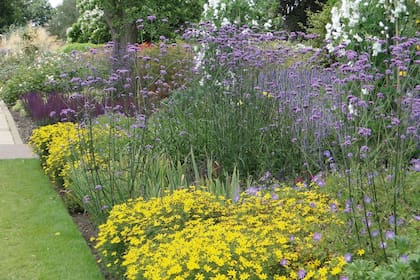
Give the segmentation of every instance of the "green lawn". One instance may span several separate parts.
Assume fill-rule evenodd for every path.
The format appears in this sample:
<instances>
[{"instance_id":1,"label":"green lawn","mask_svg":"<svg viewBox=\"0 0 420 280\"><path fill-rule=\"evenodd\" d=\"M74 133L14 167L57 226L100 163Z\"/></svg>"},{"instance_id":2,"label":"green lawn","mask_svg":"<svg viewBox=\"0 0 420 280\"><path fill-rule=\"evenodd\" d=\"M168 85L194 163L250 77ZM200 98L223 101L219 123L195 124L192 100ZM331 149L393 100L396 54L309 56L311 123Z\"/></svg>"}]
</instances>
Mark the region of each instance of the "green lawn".
<instances>
[{"instance_id":1,"label":"green lawn","mask_svg":"<svg viewBox=\"0 0 420 280\"><path fill-rule=\"evenodd\" d=\"M48 179L43 173L38 159L20 159L16 160L0 160L0 276L0 280L25 279L31 280L64 279L81 279L94 280L103 278L88 247L77 228L68 214L60 198L52 187Z\"/></svg>"}]
</instances>

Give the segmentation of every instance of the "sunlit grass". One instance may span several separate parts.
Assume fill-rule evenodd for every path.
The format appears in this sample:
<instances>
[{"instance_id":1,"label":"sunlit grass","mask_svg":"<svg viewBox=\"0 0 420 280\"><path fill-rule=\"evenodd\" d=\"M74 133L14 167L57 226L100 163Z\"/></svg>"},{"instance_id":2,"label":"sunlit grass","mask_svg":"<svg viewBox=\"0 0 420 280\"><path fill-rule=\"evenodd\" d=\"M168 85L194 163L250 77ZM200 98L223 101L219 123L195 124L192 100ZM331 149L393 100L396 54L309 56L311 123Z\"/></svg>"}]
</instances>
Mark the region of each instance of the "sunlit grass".
<instances>
[{"instance_id":1,"label":"sunlit grass","mask_svg":"<svg viewBox=\"0 0 420 280\"><path fill-rule=\"evenodd\" d=\"M38 159L22 160L0 160L0 248L2 248L2 256L0 260L0 279L87 279L91 280L103 278L88 247L77 228L68 214L60 198L53 189L49 181L42 171Z\"/></svg>"}]
</instances>

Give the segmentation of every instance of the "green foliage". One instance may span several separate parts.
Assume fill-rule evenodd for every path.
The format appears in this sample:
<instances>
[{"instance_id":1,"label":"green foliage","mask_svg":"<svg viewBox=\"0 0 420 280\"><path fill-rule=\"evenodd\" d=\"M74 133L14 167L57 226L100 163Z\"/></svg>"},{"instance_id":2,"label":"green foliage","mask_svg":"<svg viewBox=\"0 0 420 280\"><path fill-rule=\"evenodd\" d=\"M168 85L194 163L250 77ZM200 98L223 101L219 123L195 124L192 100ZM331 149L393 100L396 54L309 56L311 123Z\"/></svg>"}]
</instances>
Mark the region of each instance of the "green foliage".
<instances>
[{"instance_id":1,"label":"green foliage","mask_svg":"<svg viewBox=\"0 0 420 280\"><path fill-rule=\"evenodd\" d=\"M290 31L303 31L307 27L308 21L308 14L318 12L326 1L327 0L308 0L304 1L284 0L279 0L279 8L280 12L284 19L284 29Z\"/></svg>"},{"instance_id":2,"label":"green foliage","mask_svg":"<svg viewBox=\"0 0 420 280\"><path fill-rule=\"evenodd\" d=\"M259 176L270 170L277 177L283 178L298 174L301 168L298 160L303 160L301 151L292 145L292 133L287 127L291 125L292 119L285 115L278 115L276 104L268 93L254 92L249 96L236 96L223 94L223 89L216 87L201 87L197 86L174 94L168 99L160 110L151 117L150 124L151 128L160 140L165 153L169 153L172 157L182 160L193 147L198 162L205 162L209 156L219 163L222 169L231 173L236 166L242 174ZM278 129L270 129L274 118L279 125Z\"/></svg>"},{"instance_id":3,"label":"green foliage","mask_svg":"<svg viewBox=\"0 0 420 280\"><path fill-rule=\"evenodd\" d=\"M52 9L51 5L48 0L24 0L23 5L24 12L24 16L26 21L27 22L31 21L32 23L33 24L37 26L41 26L45 24L51 19L52 15Z\"/></svg>"},{"instance_id":4,"label":"green foliage","mask_svg":"<svg viewBox=\"0 0 420 280\"><path fill-rule=\"evenodd\" d=\"M10 25L20 25L25 23L23 14L23 10L21 8L21 1L1 1L0 4L0 33L7 31Z\"/></svg>"},{"instance_id":5,"label":"green foliage","mask_svg":"<svg viewBox=\"0 0 420 280\"><path fill-rule=\"evenodd\" d=\"M104 19L104 14L102 10L96 6L94 1L85 0L83 1L77 1L77 7L79 15L77 20L66 32L69 41L72 42L86 43L87 42L99 44L104 43L111 40L109 29Z\"/></svg>"},{"instance_id":6,"label":"green foliage","mask_svg":"<svg viewBox=\"0 0 420 280\"><path fill-rule=\"evenodd\" d=\"M56 35L60 39L66 41L67 37L67 30L76 22L79 17L79 12L76 6L76 0L64 0L62 4L55 9L51 18L48 24L48 29L51 34Z\"/></svg>"},{"instance_id":7,"label":"green foliage","mask_svg":"<svg viewBox=\"0 0 420 280\"><path fill-rule=\"evenodd\" d=\"M243 0L231 1L225 0L223 1L208 1L204 6L204 8L202 20L212 22L218 27L224 24L235 24L239 26L247 25L270 30L280 30L282 23L281 15L279 13L279 1L269 0L261 0L253 1Z\"/></svg>"},{"instance_id":8,"label":"green foliage","mask_svg":"<svg viewBox=\"0 0 420 280\"><path fill-rule=\"evenodd\" d=\"M349 277L349 279L360 280L392 280L397 279L412 280L420 278L420 254L418 251L413 253L400 256L400 257L390 260L389 263L376 266L374 262L370 260L357 260L350 264L345 267L345 272Z\"/></svg>"},{"instance_id":9,"label":"green foliage","mask_svg":"<svg viewBox=\"0 0 420 280\"><path fill-rule=\"evenodd\" d=\"M88 42L101 43L111 40L120 43L124 46L128 43L134 43L138 41L150 41L158 39L159 36L164 36L168 38L174 39L177 35L175 31L179 29L187 22L197 22L200 18L203 1L183 1L179 0L175 1L157 1L153 0L147 1L143 1L140 6L138 1L131 0L131 1L118 2L106 0L84 0L78 2L78 6L80 17L69 32L69 38L75 42ZM149 20L147 16L157 16L156 20ZM143 19L143 24L139 23L136 27L136 20ZM141 36L137 33L137 28L143 31ZM166 21L163 24L161 20Z\"/></svg>"},{"instance_id":10,"label":"green foliage","mask_svg":"<svg viewBox=\"0 0 420 280\"><path fill-rule=\"evenodd\" d=\"M31 22L36 25L40 26L48 22L52 15L52 8L47 0L16 0L12 1L1 1L0 6L0 33L8 30L9 26L13 25L16 26L20 26L24 25L29 22Z\"/></svg>"},{"instance_id":11,"label":"green foliage","mask_svg":"<svg viewBox=\"0 0 420 280\"><path fill-rule=\"evenodd\" d=\"M85 52L92 48L98 49L103 47L103 45L102 44L84 43L67 43L59 49L59 51L68 54L72 52L72 51Z\"/></svg>"},{"instance_id":12,"label":"green foliage","mask_svg":"<svg viewBox=\"0 0 420 280\"><path fill-rule=\"evenodd\" d=\"M60 68L59 59L57 62L56 57L46 56L40 56L33 62L28 65L18 65L17 68L12 67L13 75L9 76L9 79L5 81L0 91L1 97L7 105L14 105L16 102L23 94L31 92L38 92L46 94L59 91L61 87L55 80L60 73Z\"/></svg>"},{"instance_id":13,"label":"green foliage","mask_svg":"<svg viewBox=\"0 0 420 280\"><path fill-rule=\"evenodd\" d=\"M322 4L321 9L317 11L307 11L308 17L308 24L306 28L307 33L312 34L316 34L321 36L315 40L315 46L318 47L322 46L323 41L325 38L327 32L325 26L331 22L331 10L340 0L328 0L326 3Z\"/></svg>"}]
</instances>

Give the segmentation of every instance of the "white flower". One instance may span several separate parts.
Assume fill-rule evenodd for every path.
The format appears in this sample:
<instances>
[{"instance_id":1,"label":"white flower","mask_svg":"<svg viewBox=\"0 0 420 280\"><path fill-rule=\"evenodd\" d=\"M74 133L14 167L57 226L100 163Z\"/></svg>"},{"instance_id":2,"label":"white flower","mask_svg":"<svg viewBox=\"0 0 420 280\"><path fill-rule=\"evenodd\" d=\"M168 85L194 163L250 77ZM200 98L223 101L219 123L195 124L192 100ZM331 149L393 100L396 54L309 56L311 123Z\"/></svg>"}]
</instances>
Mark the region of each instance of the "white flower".
<instances>
[{"instance_id":1,"label":"white flower","mask_svg":"<svg viewBox=\"0 0 420 280\"><path fill-rule=\"evenodd\" d=\"M221 23L222 26L229 25L230 24L229 20L225 17L224 17Z\"/></svg>"},{"instance_id":2,"label":"white flower","mask_svg":"<svg viewBox=\"0 0 420 280\"><path fill-rule=\"evenodd\" d=\"M373 44L372 49L372 54L373 56L377 56L381 51L382 53L382 48L381 43L380 43L377 41L376 40Z\"/></svg>"},{"instance_id":3,"label":"white flower","mask_svg":"<svg viewBox=\"0 0 420 280\"><path fill-rule=\"evenodd\" d=\"M366 88L362 88L361 93L362 91L362 95L368 95L369 93L369 92Z\"/></svg>"},{"instance_id":4,"label":"white flower","mask_svg":"<svg viewBox=\"0 0 420 280\"><path fill-rule=\"evenodd\" d=\"M271 22L272 22L270 18L264 25L265 30L266 29L270 29L272 26Z\"/></svg>"}]
</instances>

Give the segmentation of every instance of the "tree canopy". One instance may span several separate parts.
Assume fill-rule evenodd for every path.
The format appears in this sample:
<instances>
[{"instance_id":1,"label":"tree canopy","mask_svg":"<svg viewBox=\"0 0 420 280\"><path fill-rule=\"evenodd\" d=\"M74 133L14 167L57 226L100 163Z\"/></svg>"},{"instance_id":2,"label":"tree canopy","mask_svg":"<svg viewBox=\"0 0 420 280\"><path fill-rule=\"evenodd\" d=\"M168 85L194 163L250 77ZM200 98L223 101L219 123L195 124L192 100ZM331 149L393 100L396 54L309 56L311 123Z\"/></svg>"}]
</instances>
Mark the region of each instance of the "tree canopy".
<instances>
[{"instance_id":1,"label":"tree canopy","mask_svg":"<svg viewBox=\"0 0 420 280\"><path fill-rule=\"evenodd\" d=\"M6 31L10 25L20 26L25 24L30 21L35 25L42 25L48 22L51 18L53 9L48 1L49 0L14 0L12 1L0 1L0 32Z\"/></svg>"}]
</instances>

